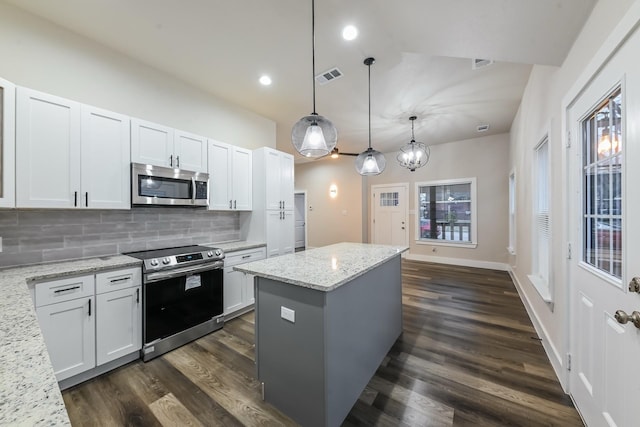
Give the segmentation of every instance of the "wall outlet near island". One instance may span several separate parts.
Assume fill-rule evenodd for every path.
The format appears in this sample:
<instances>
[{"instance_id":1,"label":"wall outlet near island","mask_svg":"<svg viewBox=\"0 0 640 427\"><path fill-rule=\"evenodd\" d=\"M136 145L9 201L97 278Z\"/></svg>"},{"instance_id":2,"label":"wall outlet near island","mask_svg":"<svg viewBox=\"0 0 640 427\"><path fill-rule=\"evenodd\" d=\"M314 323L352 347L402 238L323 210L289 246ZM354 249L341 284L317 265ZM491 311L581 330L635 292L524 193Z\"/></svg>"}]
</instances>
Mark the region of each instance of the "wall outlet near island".
<instances>
[{"instance_id":1,"label":"wall outlet near island","mask_svg":"<svg viewBox=\"0 0 640 427\"><path fill-rule=\"evenodd\" d=\"M295 323L295 311L286 307L282 306L281 307L281 317L286 320L292 322L290 323Z\"/></svg>"}]
</instances>

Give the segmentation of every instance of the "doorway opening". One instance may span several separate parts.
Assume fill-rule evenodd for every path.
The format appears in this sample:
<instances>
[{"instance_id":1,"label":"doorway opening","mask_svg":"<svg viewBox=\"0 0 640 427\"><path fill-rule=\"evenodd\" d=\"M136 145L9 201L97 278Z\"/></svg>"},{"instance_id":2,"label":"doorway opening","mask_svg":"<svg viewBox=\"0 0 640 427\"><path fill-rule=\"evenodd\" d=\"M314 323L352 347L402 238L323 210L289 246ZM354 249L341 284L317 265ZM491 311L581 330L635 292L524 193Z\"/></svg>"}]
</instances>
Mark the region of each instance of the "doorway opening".
<instances>
[{"instance_id":1,"label":"doorway opening","mask_svg":"<svg viewBox=\"0 0 640 427\"><path fill-rule=\"evenodd\" d=\"M295 233L294 231L295 239L295 252L297 252L305 250L307 246L307 208L306 210L307 202L307 191L297 191L294 193Z\"/></svg>"}]
</instances>

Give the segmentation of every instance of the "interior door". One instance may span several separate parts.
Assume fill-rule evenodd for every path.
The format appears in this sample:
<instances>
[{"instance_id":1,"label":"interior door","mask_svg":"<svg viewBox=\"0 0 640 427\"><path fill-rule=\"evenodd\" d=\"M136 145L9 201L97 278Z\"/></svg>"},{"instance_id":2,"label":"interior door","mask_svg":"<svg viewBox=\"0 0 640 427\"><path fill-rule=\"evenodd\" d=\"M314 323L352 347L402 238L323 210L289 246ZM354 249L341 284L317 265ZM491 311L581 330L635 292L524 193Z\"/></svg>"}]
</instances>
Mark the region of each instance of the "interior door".
<instances>
[{"instance_id":1,"label":"interior door","mask_svg":"<svg viewBox=\"0 0 640 427\"><path fill-rule=\"evenodd\" d=\"M635 187L640 180L639 168L640 152L638 121L640 117L640 64L637 60L637 53L640 49L640 38L637 31L610 59L567 111L571 142L569 150L569 183L571 194L569 210L570 243L574 249L570 262L570 338L571 356L570 391L587 425L636 426L640 417L640 408L636 397L640 391L640 313L635 326L619 309L630 315L640 309L640 295L628 286L635 276L640 276L640 220L640 193Z\"/></svg>"},{"instance_id":2,"label":"interior door","mask_svg":"<svg viewBox=\"0 0 640 427\"><path fill-rule=\"evenodd\" d=\"M295 196L295 249L305 248L306 244L305 237L305 211L306 213L305 204L305 193L296 193Z\"/></svg>"},{"instance_id":3,"label":"interior door","mask_svg":"<svg viewBox=\"0 0 640 427\"><path fill-rule=\"evenodd\" d=\"M372 222L372 243L392 245L408 245L408 207L407 202L408 188L408 184L396 184L390 185L372 186L372 201L373 205L372 210L373 215Z\"/></svg>"}]
</instances>

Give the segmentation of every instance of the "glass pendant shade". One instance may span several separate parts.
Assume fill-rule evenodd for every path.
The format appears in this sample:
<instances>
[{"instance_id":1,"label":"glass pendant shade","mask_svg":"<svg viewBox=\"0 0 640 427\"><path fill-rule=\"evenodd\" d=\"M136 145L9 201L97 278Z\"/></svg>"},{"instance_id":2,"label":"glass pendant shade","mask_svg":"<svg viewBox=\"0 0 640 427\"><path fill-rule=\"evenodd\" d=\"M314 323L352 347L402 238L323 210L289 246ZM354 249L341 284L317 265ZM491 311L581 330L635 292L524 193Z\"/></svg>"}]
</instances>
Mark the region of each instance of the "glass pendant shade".
<instances>
[{"instance_id":1,"label":"glass pendant shade","mask_svg":"<svg viewBox=\"0 0 640 427\"><path fill-rule=\"evenodd\" d=\"M386 166L386 159L382 153L369 147L367 150L358 155L355 161L355 168L360 175L366 176L377 175L383 172Z\"/></svg>"},{"instance_id":2,"label":"glass pendant shade","mask_svg":"<svg viewBox=\"0 0 640 427\"><path fill-rule=\"evenodd\" d=\"M312 58L312 64L313 112L309 115L302 118L296 123L292 129L291 137L294 148L302 155L308 158L319 158L328 155L335 148L337 141L337 131L334 125L326 118L316 113L315 60L315 0L311 0L311 14Z\"/></svg>"},{"instance_id":3,"label":"glass pendant shade","mask_svg":"<svg viewBox=\"0 0 640 427\"><path fill-rule=\"evenodd\" d=\"M375 58L369 57L364 60L364 64L368 67L368 141L369 139L368 149L357 156L355 162L355 166L356 170L360 175L365 176L377 175L383 172L386 166L386 160L384 156L381 152L374 150L371 146L371 65L375 62Z\"/></svg>"},{"instance_id":4,"label":"glass pendant shade","mask_svg":"<svg viewBox=\"0 0 640 427\"><path fill-rule=\"evenodd\" d=\"M292 130L292 142L296 150L303 156L316 158L324 156L330 153L336 147L337 139L337 131L331 122L324 117L316 114L311 114L300 119L294 126Z\"/></svg>"},{"instance_id":5,"label":"glass pendant shade","mask_svg":"<svg viewBox=\"0 0 640 427\"><path fill-rule=\"evenodd\" d=\"M425 144L411 140L411 142L402 147L397 156L398 161L401 166L413 171L427 164L430 156L430 148L425 146Z\"/></svg>"}]
</instances>

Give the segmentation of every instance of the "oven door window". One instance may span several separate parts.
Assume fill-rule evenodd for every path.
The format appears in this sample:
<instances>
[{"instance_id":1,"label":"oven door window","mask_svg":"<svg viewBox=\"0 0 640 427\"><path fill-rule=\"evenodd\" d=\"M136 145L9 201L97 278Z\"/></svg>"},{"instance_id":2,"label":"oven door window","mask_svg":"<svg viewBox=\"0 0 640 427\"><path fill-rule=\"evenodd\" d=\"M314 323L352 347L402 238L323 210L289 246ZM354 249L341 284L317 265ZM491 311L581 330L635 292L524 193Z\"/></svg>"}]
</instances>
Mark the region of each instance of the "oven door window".
<instances>
[{"instance_id":1,"label":"oven door window","mask_svg":"<svg viewBox=\"0 0 640 427\"><path fill-rule=\"evenodd\" d=\"M222 289L223 269L216 269L189 276L184 276L165 280L145 285L145 343L150 343L157 339L165 338L207 321L223 313Z\"/></svg>"},{"instance_id":2,"label":"oven door window","mask_svg":"<svg viewBox=\"0 0 640 427\"><path fill-rule=\"evenodd\" d=\"M145 197L151 197L173 199L191 199L193 194L192 181L188 180L145 175L138 175L138 196Z\"/></svg>"}]
</instances>

